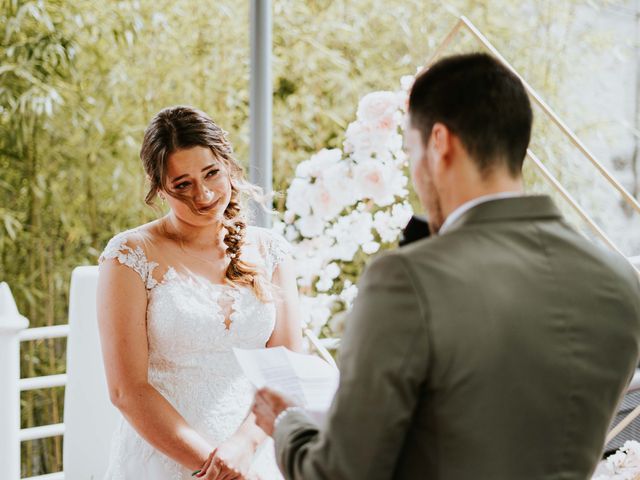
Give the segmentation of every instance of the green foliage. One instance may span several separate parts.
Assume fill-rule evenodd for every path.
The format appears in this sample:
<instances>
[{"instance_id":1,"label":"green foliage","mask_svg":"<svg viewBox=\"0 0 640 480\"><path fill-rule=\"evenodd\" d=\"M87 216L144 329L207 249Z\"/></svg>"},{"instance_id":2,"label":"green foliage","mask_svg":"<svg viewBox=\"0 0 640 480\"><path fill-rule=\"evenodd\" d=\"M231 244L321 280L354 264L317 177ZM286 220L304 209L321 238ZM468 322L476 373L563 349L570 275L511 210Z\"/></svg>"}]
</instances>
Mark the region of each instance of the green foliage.
<instances>
[{"instance_id":1,"label":"green foliage","mask_svg":"<svg viewBox=\"0 0 640 480\"><path fill-rule=\"evenodd\" d=\"M127 0L99 2L88 0L0 0L0 280L9 282L21 311L36 326L66 323L68 284L73 267L93 263L110 236L149 220L157 214L144 205L145 183L138 156L143 130L154 113L171 104L193 104L208 112L229 133L239 160L246 165L248 149L249 3L226 0L202 2L183 0ZM562 55L564 34L573 21L574 2L533 1L529 6L503 0L428 2L420 0L322 0L316 1L274 0L274 59L274 189L285 190L296 164L321 148L341 145L346 125L353 119L359 97L372 90L396 90L401 76L416 72L455 22L454 9L470 17L545 97L553 103L557 81L565 73L568 62ZM64 344L53 342L26 342L21 351L23 376L64 372ZM23 427L59 422L63 396L59 388L47 392L23 394ZM60 439L49 442L23 443L23 476L53 472L62 468ZM464 35L449 51L479 48Z\"/></svg>"}]
</instances>

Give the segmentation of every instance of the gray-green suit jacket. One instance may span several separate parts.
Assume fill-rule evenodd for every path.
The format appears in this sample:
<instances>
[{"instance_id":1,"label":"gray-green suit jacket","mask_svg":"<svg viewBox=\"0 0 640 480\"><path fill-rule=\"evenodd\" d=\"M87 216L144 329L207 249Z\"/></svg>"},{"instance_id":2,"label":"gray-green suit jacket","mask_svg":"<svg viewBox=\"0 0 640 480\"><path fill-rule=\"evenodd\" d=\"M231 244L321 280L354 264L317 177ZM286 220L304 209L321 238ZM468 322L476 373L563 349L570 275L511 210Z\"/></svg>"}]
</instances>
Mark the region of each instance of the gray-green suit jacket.
<instances>
[{"instance_id":1,"label":"gray-green suit jacket","mask_svg":"<svg viewBox=\"0 0 640 480\"><path fill-rule=\"evenodd\" d=\"M304 414L292 412L283 418L275 432L277 460L287 479L324 480L426 479L476 479L499 480L550 479L588 479L602 453L604 438L615 409L638 360L640 337L640 286L637 273L621 258L595 247L565 223L549 197L520 197L490 201L472 208L445 233L380 256L370 264L360 282L360 290L348 322L340 353L341 383L325 426L319 430Z\"/></svg>"}]
</instances>

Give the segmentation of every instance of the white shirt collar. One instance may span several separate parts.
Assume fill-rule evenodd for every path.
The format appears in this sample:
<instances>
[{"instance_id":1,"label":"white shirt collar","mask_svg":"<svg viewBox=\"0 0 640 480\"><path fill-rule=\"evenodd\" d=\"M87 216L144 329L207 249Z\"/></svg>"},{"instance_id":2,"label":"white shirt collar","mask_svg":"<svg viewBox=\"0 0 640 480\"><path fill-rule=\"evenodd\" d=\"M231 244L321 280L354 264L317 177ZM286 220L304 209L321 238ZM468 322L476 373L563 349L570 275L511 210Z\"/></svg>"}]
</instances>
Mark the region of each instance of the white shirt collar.
<instances>
[{"instance_id":1,"label":"white shirt collar","mask_svg":"<svg viewBox=\"0 0 640 480\"><path fill-rule=\"evenodd\" d=\"M469 210L483 203L493 200L524 196L524 194L520 192L514 192L511 191L507 192L503 192L477 197L461 205L448 216L439 230L439 234L443 234L450 228L453 223L461 217Z\"/></svg>"}]
</instances>

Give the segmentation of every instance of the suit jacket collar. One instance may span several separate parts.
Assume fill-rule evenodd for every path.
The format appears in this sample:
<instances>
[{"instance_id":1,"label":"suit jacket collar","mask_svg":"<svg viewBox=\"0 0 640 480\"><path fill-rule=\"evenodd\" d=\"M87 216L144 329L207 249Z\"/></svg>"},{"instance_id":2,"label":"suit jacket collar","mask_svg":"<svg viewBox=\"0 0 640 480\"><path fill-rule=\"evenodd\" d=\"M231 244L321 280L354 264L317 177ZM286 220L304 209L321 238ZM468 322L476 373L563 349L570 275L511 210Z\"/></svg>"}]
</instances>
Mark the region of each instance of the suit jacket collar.
<instances>
[{"instance_id":1,"label":"suit jacket collar","mask_svg":"<svg viewBox=\"0 0 640 480\"><path fill-rule=\"evenodd\" d=\"M554 220L558 220L562 218L561 214L550 197L545 195L537 195L535 196L521 196L517 197L491 200L482 203L470 209L454 222L449 227L444 235L466 225L488 222L493 222L509 220L540 220L545 219Z\"/></svg>"}]
</instances>

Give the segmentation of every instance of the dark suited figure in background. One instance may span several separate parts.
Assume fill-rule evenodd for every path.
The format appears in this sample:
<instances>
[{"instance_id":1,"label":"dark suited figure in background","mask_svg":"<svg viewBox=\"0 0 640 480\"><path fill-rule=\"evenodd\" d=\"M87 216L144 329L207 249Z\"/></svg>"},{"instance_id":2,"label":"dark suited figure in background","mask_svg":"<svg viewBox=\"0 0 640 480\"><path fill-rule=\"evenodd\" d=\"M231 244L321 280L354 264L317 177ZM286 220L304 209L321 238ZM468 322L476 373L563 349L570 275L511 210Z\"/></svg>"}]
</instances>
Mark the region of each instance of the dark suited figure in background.
<instances>
[{"instance_id":1,"label":"dark suited figure in background","mask_svg":"<svg viewBox=\"0 0 640 480\"><path fill-rule=\"evenodd\" d=\"M516 480L539 479L585 480L590 477L602 453L605 435L617 404L637 364L640 338L640 287L638 275L623 258L593 245L569 226L547 196L524 196L521 171L530 136L533 112L520 79L493 58L482 53L445 58L417 77L410 96L410 126L405 135L414 186L428 215L432 236L375 258L363 274L354 307L348 319L340 354L341 382L326 423L320 427L283 397L266 388L258 392L253 409L259 425L275 438L277 460L286 478L299 480L456 479Z\"/></svg>"},{"instance_id":2,"label":"dark suited figure in background","mask_svg":"<svg viewBox=\"0 0 640 480\"><path fill-rule=\"evenodd\" d=\"M408 223L401 233L401 236L399 242L399 246L401 247L422 239L428 237L430 233L428 222L424 216L420 215L413 215Z\"/></svg>"}]
</instances>

